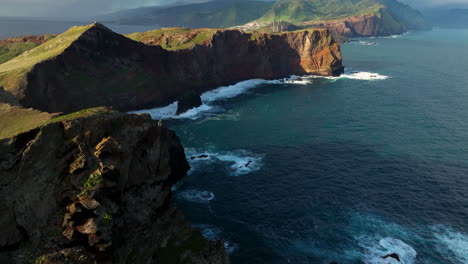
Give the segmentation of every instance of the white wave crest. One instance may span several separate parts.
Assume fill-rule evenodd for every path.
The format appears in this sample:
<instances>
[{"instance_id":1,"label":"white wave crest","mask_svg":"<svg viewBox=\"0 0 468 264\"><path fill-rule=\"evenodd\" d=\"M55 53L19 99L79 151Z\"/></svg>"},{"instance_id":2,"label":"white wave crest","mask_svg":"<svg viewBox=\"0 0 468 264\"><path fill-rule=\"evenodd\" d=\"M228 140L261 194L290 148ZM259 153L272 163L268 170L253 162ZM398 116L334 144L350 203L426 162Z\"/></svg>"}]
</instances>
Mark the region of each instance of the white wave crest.
<instances>
[{"instance_id":1,"label":"white wave crest","mask_svg":"<svg viewBox=\"0 0 468 264\"><path fill-rule=\"evenodd\" d=\"M332 80L345 79L368 80L383 80L389 77L377 73L365 72L346 72L338 77L308 76L293 76L286 78L275 80L271 80L255 79L243 81L233 85L220 87L216 89L206 92L201 95L202 105L198 107L191 109L184 113L176 116L178 101L164 107L141 110L129 112L134 114L149 113L154 120L165 119L190 119L194 120L207 115L212 115L222 111L219 106L213 105L214 102L233 98L245 93L258 86L267 84L278 85L284 84L303 85L308 85L312 83L313 79L322 78Z\"/></svg>"},{"instance_id":2,"label":"white wave crest","mask_svg":"<svg viewBox=\"0 0 468 264\"><path fill-rule=\"evenodd\" d=\"M201 106L191 109L186 112L179 115L176 114L178 105L178 101L175 102L165 107L156 108L145 110L134 111L129 113L139 114L142 113L147 113L151 115L152 119L156 120L165 119L196 119L201 113L210 112L214 108L206 104L202 104Z\"/></svg>"},{"instance_id":3,"label":"white wave crest","mask_svg":"<svg viewBox=\"0 0 468 264\"><path fill-rule=\"evenodd\" d=\"M370 41L358 40L353 40L349 43L351 44L365 46L371 46L380 45L379 43Z\"/></svg>"},{"instance_id":4,"label":"white wave crest","mask_svg":"<svg viewBox=\"0 0 468 264\"><path fill-rule=\"evenodd\" d=\"M215 196L212 192L192 189L194 190L186 190L181 192L177 194L177 197L184 199L191 202L203 203L207 203L215 198Z\"/></svg>"},{"instance_id":5,"label":"white wave crest","mask_svg":"<svg viewBox=\"0 0 468 264\"><path fill-rule=\"evenodd\" d=\"M412 264L416 262L417 253L414 248L404 242L400 240L395 238L389 237L378 239L374 237L360 237L360 244L364 249L363 255L363 259L364 263L369 264ZM399 261L395 258L390 255L395 254L399 259Z\"/></svg>"},{"instance_id":6,"label":"white wave crest","mask_svg":"<svg viewBox=\"0 0 468 264\"><path fill-rule=\"evenodd\" d=\"M152 118L156 120L163 119L196 119L206 114L219 112L216 106L213 106L212 103L217 101L230 99L245 93L251 89L263 84L286 84L305 85L309 84L313 81L306 77L292 76L289 78L275 80L253 79L240 82L236 84L228 86L223 86L213 90L205 92L201 95L202 105L198 107L191 109L184 113L179 115L176 115L178 105L178 101L164 107L155 108L129 112L135 114L147 113L151 115Z\"/></svg>"},{"instance_id":7,"label":"white wave crest","mask_svg":"<svg viewBox=\"0 0 468 264\"><path fill-rule=\"evenodd\" d=\"M268 84L269 81L261 79L253 79L249 80L243 81L233 85L220 87L216 89L206 92L201 95L202 102L212 102L220 100L229 99L238 96L255 87L262 84Z\"/></svg>"},{"instance_id":8,"label":"white wave crest","mask_svg":"<svg viewBox=\"0 0 468 264\"><path fill-rule=\"evenodd\" d=\"M337 77L322 77L324 78L332 80L344 79L363 80L373 81L376 80L384 80L390 78L387 76L376 73L369 72L351 71L345 71L345 73Z\"/></svg>"},{"instance_id":9,"label":"white wave crest","mask_svg":"<svg viewBox=\"0 0 468 264\"><path fill-rule=\"evenodd\" d=\"M186 152L187 158L193 170L198 167L197 163L207 164L205 163L221 162L225 163L228 173L233 176L238 176L248 174L255 171L259 170L263 165L263 157L248 152L243 150L223 152L212 152L206 151L202 152L198 152L192 149L187 149Z\"/></svg>"},{"instance_id":10,"label":"white wave crest","mask_svg":"<svg viewBox=\"0 0 468 264\"><path fill-rule=\"evenodd\" d=\"M464 264L468 263L468 235L456 231L449 227L438 225L431 228L435 237L437 238L437 250L447 259L451 259L455 262L460 264Z\"/></svg>"}]
</instances>

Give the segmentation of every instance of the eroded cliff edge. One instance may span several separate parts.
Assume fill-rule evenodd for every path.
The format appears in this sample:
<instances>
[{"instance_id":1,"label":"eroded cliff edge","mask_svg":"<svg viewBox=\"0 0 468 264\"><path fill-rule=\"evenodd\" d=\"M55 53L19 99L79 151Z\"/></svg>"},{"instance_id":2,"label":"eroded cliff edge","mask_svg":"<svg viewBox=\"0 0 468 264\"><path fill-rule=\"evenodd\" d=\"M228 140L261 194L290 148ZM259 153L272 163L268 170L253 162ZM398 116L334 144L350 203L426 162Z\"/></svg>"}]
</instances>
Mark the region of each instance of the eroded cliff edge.
<instances>
[{"instance_id":1,"label":"eroded cliff edge","mask_svg":"<svg viewBox=\"0 0 468 264\"><path fill-rule=\"evenodd\" d=\"M322 75L339 75L343 70L340 48L327 29L315 29L277 34L249 33L237 30L215 30L205 42L188 49L170 50L136 41L115 33L100 24L94 24L86 27L75 27L38 47L24 53L0 66L0 85L7 92L14 96L22 106L29 107L48 112L70 112L97 106L110 106L123 111L142 109L170 104L189 91L201 92L221 86L228 85L247 79L258 78L270 79L281 78L293 75L315 74Z\"/></svg>"},{"instance_id":2,"label":"eroded cliff edge","mask_svg":"<svg viewBox=\"0 0 468 264\"><path fill-rule=\"evenodd\" d=\"M83 118L65 119L0 141L0 237L0 263L7 263L229 263L228 258L221 243L204 240L198 231L193 229L178 210L170 206L171 186L183 177L189 168L183 149L176 135L171 131L157 124L147 116L128 115L112 111Z\"/></svg>"}]
</instances>

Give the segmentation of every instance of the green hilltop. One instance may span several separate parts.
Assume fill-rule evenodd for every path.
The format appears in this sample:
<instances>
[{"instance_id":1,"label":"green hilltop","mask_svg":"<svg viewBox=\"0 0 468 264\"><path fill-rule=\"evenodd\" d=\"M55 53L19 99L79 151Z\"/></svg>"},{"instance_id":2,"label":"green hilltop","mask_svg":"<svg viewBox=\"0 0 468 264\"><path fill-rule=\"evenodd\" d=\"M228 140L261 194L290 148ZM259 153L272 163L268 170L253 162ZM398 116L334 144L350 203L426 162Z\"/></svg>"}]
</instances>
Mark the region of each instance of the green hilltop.
<instances>
[{"instance_id":1,"label":"green hilltop","mask_svg":"<svg viewBox=\"0 0 468 264\"><path fill-rule=\"evenodd\" d=\"M59 55L76 40L87 30L95 24L84 26L79 26L73 27L64 33L52 39L41 45L26 51L20 55L0 65L0 87L4 86L6 90L14 83L24 81L26 73L32 69L34 65L46 60L51 59Z\"/></svg>"},{"instance_id":2,"label":"green hilltop","mask_svg":"<svg viewBox=\"0 0 468 264\"><path fill-rule=\"evenodd\" d=\"M198 44L208 44L212 37L214 33L218 31L218 29L212 29L204 28L200 29L180 28L163 28L144 32L139 32L126 35L125 36L135 41L138 41L150 45L159 45L163 48L167 50L172 50L189 49L193 47Z\"/></svg>"}]
</instances>

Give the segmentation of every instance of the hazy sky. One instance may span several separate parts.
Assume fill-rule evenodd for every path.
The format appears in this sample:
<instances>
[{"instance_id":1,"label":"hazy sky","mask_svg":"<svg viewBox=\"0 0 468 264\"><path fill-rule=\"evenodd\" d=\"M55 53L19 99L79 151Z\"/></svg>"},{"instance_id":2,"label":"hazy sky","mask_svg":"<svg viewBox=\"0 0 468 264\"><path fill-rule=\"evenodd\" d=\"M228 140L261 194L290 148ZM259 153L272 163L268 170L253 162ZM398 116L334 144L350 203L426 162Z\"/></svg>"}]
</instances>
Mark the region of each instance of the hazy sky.
<instances>
[{"instance_id":1,"label":"hazy sky","mask_svg":"<svg viewBox=\"0 0 468 264\"><path fill-rule=\"evenodd\" d=\"M45 16L54 17L76 18L81 17L107 13L124 9L133 8L146 5L165 5L177 2L202 2L207 0L121 0L0 0L0 16L30 16L41 17ZM468 0L401 0L413 6L424 6L437 4L458 3L468 4Z\"/></svg>"}]
</instances>

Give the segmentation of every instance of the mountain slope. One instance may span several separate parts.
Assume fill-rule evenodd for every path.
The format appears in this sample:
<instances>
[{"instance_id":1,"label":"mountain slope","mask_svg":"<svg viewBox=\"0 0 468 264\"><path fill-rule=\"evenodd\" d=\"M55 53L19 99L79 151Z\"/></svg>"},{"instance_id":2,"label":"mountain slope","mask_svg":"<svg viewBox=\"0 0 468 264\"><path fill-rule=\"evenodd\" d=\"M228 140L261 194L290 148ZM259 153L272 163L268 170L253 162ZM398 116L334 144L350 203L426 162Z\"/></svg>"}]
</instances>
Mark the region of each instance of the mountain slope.
<instances>
[{"instance_id":1,"label":"mountain slope","mask_svg":"<svg viewBox=\"0 0 468 264\"><path fill-rule=\"evenodd\" d=\"M299 26L306 27L315 26L328 28L338 35L343 35L348 37L363 36L371 36L400 34L409 30L416 30L425 29L429 27L426 21L419 11L415 10L410 7L395 0L279 0L275 4L264 16L246 25L246 28L254 28L258 25L270 25L274 22L279 23L293 23Z\"/></svg>"},{"instance_id":2,"label":"mountain slope","mask_svg":"<svg viewBox=\"0 0 468 264\"><path fill-rule=\"evenodd\" d=\"M285 21L293 23L309 21L323 21L340 19L358 15L377 13L379 9L383 7L383 5L377 1L373 0L294 0L279 0L274 5L265 15L257 20L267 22L272 22L276 16L276 21Z\"/></svg>"},{"instance_id":3,"label":"mountain slope","mask_svg":"<svg viewBox=\"0 0 468 264\"><path fill-rule=\"evenodd\" d=\"M156 25L170 27L178 26L181 27L205 27L224 28L244 24L261 16L272 6L272 2L238 0L226 0L222 1L214 1L205 3L168 7L148 7L125 11L117 15L119 18L112 20L122 24L139 24Z\"/></svg>"}]
</instances>

